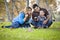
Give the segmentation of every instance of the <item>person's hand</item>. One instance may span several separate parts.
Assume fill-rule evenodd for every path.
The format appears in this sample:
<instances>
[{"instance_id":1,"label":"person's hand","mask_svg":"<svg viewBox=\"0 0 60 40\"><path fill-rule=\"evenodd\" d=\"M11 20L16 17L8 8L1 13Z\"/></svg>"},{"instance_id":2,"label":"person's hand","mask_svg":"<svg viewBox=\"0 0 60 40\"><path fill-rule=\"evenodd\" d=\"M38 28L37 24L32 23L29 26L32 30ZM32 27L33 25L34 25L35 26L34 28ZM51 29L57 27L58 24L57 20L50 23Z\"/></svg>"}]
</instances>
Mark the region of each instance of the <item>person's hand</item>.
<instances>
[{"instance_id":1,"label":"person's hand","mask_svg":"<svg viewBox=\"0 0 60 40\"><path fill-rule=\"evenodd\" d=\"M28 17L28 14L26 14L25 17Z\"/></svg>"},{"instance_id":2,"label":"person's hand","mask_svg":"<svg viewBox=\"0 0 60 40\"><path fill-rule=\"evenodd\" d=\"M26 14L24 20L25 22L27 20L28 16L28 14Z\"/></svg>"},{"instance_id":3,"label":"person's hand","mask_svg":"<svg viewBox=\"0 0 60 40\"><path fill-rule=\"evenodd\" d=\"M47 24L47 20L45 20L44 19L43 24Z\"/></svg>"}]
</instances>

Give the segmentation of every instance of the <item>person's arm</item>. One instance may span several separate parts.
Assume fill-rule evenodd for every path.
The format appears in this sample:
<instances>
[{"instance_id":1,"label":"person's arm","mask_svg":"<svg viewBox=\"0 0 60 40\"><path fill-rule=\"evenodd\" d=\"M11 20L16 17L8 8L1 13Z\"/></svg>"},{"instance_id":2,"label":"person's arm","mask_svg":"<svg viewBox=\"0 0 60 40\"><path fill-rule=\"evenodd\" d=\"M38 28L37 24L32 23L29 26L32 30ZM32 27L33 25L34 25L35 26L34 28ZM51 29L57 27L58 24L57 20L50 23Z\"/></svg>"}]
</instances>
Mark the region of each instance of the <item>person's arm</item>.
<instances>
[{"instance_id":1,"label":"person's arm","mask_svg":"<svg viewBox=\"0 0 60 40\"><path fill-rule=\"evenodd\" d=\"M16 22L17 21L21 24L22 24L27 20L27 16L28 16L27 14L26 16L24 12L20 12L18 16L12 20L12 22Z\"/></svg>"},{"instance_id":2,"label":"person's arm","mask_svg":"<svg viewBox=\"0 0 60 40\"><path fill-rule=\"evenodd\" d=\"M24 19L24 23L27 19L28 17L28 14L26 14Z\"/></svg>"},{"instance_id":3,"label":"person's arm","mask_svg":"<svg viewBox=\"0 0 60 40\"><path fill-rule=\"evenodd\" d=\"M46 21L48 21L50 19L50 15L47 15L47 17Z\"/></svg>"},{"instance_id":4,"label":"person's arm","mask_svg":"<svg viewBox=\"0 0 60 40\"><path fill-rule=\"evenodd\" d=\"M47 18L48 19L44 20L43 24L46 24L50 18L50 15L47 15Z\"/></svg>"},{"instance_id":5,"label":"person's arm","mask_svg":"<svg viewBox=\"0 0 60 40\"><path fill-rule=\"evenodd\" d=\"M46 19L43 23L46 24L50 18L50 14L49 13L45 8L46 14L45 13Z\"/></svg>"},{"instance_id":6,"label":"person's arm","mask_svg":"<svg viewBox=\"0 0 60 40\"><path fill-rule=\"evenodd\" d=\"M24 12L20 12L19 15L19 20L20 24L22 24L26 21L24 21L25 16Z\"/></svg>"}]
</instances>

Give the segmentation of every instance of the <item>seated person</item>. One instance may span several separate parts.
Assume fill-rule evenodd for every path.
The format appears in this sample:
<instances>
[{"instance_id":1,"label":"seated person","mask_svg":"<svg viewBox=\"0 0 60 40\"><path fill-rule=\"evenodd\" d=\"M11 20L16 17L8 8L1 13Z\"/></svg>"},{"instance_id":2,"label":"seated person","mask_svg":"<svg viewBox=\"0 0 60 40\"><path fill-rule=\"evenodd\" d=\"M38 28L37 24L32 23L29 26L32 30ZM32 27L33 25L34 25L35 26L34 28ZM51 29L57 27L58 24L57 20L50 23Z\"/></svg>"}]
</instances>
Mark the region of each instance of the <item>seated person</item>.
<instances>
[{"instance_id":1,"label":"seated person","mask_svg":"<svg viewBox=\"0 0 60 40\"><path fill-rule=\"evenodd\" d=\"M40 28L41 27L44 28L42 27L47 27L46 24L42 23L44 22L44 20L48 19L44 16L45 14L44 10L40 10L40 15L38 17L39 23L38 23Z\"/></svg>"},{"instance_id":2,"label":"seated person","mask_svg":"<svg viewBox=\"0 0 60 40\"><path fill-rule=\"evenodd\" d=\"M45 27L43 28L50 27L53 22L50 15L46 9L41 8L41 10L39 10L44 12L42 13L46 13L44 15L46 18L47 19L43 21L43 24L45 24Z\"/></svg>"},{"instance_id":3,"label":"seated person","mask_svg":"<svg viewBox=\"0 0 60 40\"><path fill-rule=\"evenodd\" d=\"M43 10L45 14L44 15L46 18L47 19L43 21L43 24L46 24L49 28L52 23L52 20L49 19L51 18L49 13L48 12L45 8L41 8L36 4L34 4L33 7L34 11L33 11L31 20L31 24L36 27L39 27L39 20L38 19L39 13L42 9Z\"/></svg>"},{"instance_id":4,"label":"seated person","mask_svg":"<svg viewBox=\"0 0 60 40\"><path fill-rule=\"evenodd\" d=\"M33 11L32 16L30 20L31 24L36 27L38 26L37 23L38 23L38 19L37 18L39 15L40 8L36 5L33 5Z\"/></svg>"},{"instance_id":5,"label":"seated person","mask_svg":"<svg viewBox=\"0 0 60 40\"><path fill-rule=\"evenodd\" d=\"M8 26L2 26L2 28L13 28L26 27L30 27L29 20L31 16L32 10L30 7L27 7L24 11L20 12L18 16L12 20L12 25Z\"/></svg>"}]
</instances>

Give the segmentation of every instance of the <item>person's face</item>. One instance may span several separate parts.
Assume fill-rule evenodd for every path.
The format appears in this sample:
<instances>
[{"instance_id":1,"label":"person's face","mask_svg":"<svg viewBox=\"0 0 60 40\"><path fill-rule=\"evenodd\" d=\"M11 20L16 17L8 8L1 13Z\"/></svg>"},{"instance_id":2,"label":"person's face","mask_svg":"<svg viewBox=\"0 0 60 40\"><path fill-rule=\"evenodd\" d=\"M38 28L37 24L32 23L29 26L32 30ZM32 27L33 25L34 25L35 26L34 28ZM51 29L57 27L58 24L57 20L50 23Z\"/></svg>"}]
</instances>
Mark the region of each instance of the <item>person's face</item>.
<instances>
[{"instance_id":1,"label":"person's face","mask_svg":"<svg viewBox=\"0 0 60 40\"><path fill-rule=\"evenodd\" d=\"M39 7L35 7L34 11L39 12L40 10L40 8Z\"/></svg>"},{"instance_id":2,"label":"person's face","mask_svg":"<svg viewBox=\"0 0 60 40\"><path fill-rule=\"evenodd\" d=\"M32 11L31 9L28 9L27 13L30 15L31 15Z\"/></svg>"},{"instance_id":3,"label":"person's face","mask_svg":"<svg viewBox=\"0 0 60 40\"><path fill-rule=\"evenodd\" d=\"M45 13L42 11L40 11L40 16L44 16Z\"/></svg>"}]
</instances>

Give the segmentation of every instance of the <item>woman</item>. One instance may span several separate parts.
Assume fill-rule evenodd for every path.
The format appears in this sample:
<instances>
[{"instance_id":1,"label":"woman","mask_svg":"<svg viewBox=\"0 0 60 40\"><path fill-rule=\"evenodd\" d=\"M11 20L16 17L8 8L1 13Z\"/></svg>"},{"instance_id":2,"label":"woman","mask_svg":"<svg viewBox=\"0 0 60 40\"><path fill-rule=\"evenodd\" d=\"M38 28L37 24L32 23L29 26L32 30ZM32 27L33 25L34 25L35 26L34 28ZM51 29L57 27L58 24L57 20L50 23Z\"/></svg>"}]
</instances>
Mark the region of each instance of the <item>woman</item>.
<instances>
[{"instance_id":1,"label":"woman","mask_svg":"<svg viewBox=\"0 0 60 40\"><path fill-rule=\"evenodd\" d=\"M29 20L31 16L32 10L30 7L27 7L27 9L26 7L24 11L20 12L18 16L12 20L12 25L8 26L2 26L3 29L4 27L7 28L13 28L26 27L30 27Z\"/></svg>"}]
</instances>

